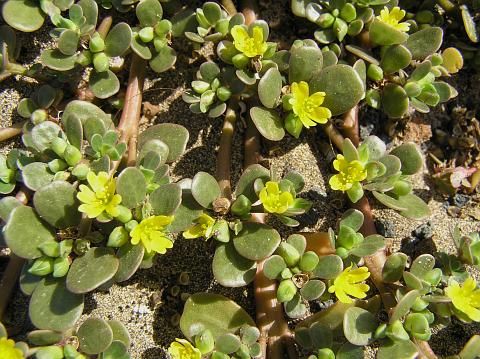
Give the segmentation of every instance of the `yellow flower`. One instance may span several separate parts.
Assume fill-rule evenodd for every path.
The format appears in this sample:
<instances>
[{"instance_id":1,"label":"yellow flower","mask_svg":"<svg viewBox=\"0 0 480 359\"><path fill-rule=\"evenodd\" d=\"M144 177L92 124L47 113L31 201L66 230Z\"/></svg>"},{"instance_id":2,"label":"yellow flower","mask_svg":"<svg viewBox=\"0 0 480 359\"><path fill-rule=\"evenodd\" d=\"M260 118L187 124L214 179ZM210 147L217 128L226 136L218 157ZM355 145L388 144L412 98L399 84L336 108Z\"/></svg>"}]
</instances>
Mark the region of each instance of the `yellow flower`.
<instances>
[{"instance_id":1,"label":"yellow flower","mask_svg":"<svg viewBox=\"0 0 480 359\"><path fill-rule=\"evenodd\" d=\"M377 16L377 19L384 23L389 25L398 30L404 32L408 32L409 30L410 24L406 22L399 22L406 16L406 11L401 9L398 7L394 7L391 11L386 7L381 11L379 16Z\"/></svg>"},{"instance_id":2,"label":"yellow flower","mask_svg":"<svg viewBox=\"0 0 480 359\"><path fill-rule=\"evenodd\" d=\"M263 29L259 26L254 26L252 31L253 33L253 37L250 37L247 31L243 26L239 25L235 25L231 30L231 34L234 40L233 44L237 50L241 52L246 56L250 58L263 55L267 50L268 46L264 39Z\"/></svg>"},{"instance_id":3,"label":"yellow flower","mask_svg":"<svg viewBox=\"0 0 480 359\"><path fill-rule=\"evenodd\" d=\"M173 218L172 216L152 216L144 219L130 232L131 239L131 243L135 245L141 242L147 253L156 252L162 254L166 253L166 250L173 247L173 244L171 240L165 233L165 228L172 222Z\"/></svg>"},{"instance_id":4,"label":"yellow flower","mask_svg":"<svg viewBox=\"0 0 480 359\"><path fill-rule=\"evenodd\" d=\"M115 180L109 176L106 172L99 172L97 176L94 172L89 172L87 175L87 179L89 186L84 185L80 185L80 191L77 195L77 197L83 204L79 206L79 211L87 214L88 218L94 218L100 215L105 211L112 217L118 216L119 212L117 207L121 202L121 197L119 194L115 194L116 186Z\"/></svg>"},{"instance_id":5,"label":"yellow flower","mask_svg":"<svg viewBox=\"0 0 480 359\"><path fill-rule=\"evenodd\" d=\"M23 353L21 350L15 347L15 343L13 340L2 337L4 338L0 338L0 358L5 359L22 359L24 358Z\"/></svg>"},{"instance_id":6,"label":"yellow flower","mask_svg":"<svg viewBox=\"0 0 480 359\"><path fill-rule=\"evenodd\" d=\"M188 341L184 339L180 339L176 338L176 341L171 343L170 348L169 346L168 352L173 359L201 359L201 354L200 350L196 348Z\"/></svg>"},{"instance_id":7,"label":"yellow flower","mask_svg":"<svg viewBox=\"0 0 480 359\"><path fill-rule=\"evenodd\" d=\"M208 239L212 236L213 232L213 228L215 223L215 219L211 217L204 213L203 213L195 220L196 224L192 226L183 232L183 237L187 239L192 239L202 237Z\"/></svg>"},{"instance_id":8,"label":"yellow flower","mask_svg":"<svg viewBox=\"0 0 480 359\"><path fill-rule=\"evenodd\" d=\"M292 97L289 101L294 113L301 121L306 128L314 126L318 123L322 124L326 123L331 116L331 112L328 108L319 106L323 103L326 94L323 92L317 92L311 95L310 96L308 83L302 81L298 83L295 82L291 84Z\"/></svg>"},{"instance_id":9,"label":"yellow flower","mask_svg":"<svg viewBox=\"0 0 480 359\"><path fill-rule=\"evenodd\" d=\"M349 296L362 299L366 297L366 292L371 288L366 284L362 282L370 276L370 274L367 267L360 267L352 270L352 265L351 265L343 271L334 281L333 285L331 285L328 290L330 294L335 292L335 294L342 303L353 303L353 300Z\"/></svg>"},{"instance_id":10,"label":"yellow flower","mask_svg":"<svg viewBox=\"0 0 480 359\"><path fill-rule=\"evenodd\" d=\"M333 163L333 167L341 173L339 173L331 177L329 181L330 186L334 190L346 191L350 189L355 182L360 182L364 180L367 176L367 172L364 165L360 161L356 160L349 162L345 159L343 155L339 154L338 153L337 158Z\"/></svg>"},{"instance_id":11,"label":"yellow flower","mask_svg":"<svg viewBox=\"0 0 480 359\"><path fill-rule=\"evenodd\" d=\"M452 301L454 307L468 316L472 321L480 322L480 289L476 289L477 285L475 281L472 277L468 277L463 284L463 286L460 286L459 283L452 279L448 286L449 287L445 288L445 293Z\"/></svg>"},{"instance_id":12,"label":"yellow flower","mask_svg":"<svg viewBox=\"0 0 480 359\"><path fill-rule=\"evenodd\" d=\"M265 210L270 213L276 213L280 214L285 212L293 203L294 199L291 193L286 191L280 191L278 182L268 181L265 186L259 193L259 198Z\"/></svg>"}]
</instances>

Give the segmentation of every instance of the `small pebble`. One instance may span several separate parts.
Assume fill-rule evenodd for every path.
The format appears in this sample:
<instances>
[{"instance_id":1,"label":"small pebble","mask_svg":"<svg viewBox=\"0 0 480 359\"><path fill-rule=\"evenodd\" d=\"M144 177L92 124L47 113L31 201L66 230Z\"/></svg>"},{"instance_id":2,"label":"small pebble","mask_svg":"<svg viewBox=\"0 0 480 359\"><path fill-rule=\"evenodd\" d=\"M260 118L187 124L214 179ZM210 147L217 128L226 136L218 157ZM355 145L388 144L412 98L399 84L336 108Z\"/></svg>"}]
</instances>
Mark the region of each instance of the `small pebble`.
<instances>
[{"instance_id":1,"label":"small pebble","mask_svg":"<svg viewBox=\"0 0 480 359\"><path fill-rule=\"evenodd\" d=\"M415 229L412 233L413 236L421 240L425 239L429 239L433 237L433 228L431 221L429 221L426 223L421 225Z\"/></svg>"},{"instance_id":2,"label":"small pebble","mask_svg":"<svg viewBox=\"0 0 480 359\"><path fill-rule=\"evenodd\" d=\"M386 220L376 220L375 222L375 226L377 230L378 233L384 237L389 238L394 238L395 236L395 226L393 222Z\"/></svg>"},{"instance_id":3,"label":"small pebble","mask_svg":"<svg viewBox=\"0 0 480 359\"><path fill-rule=\"evenodd\" d=\"M470 200L471 197L467 195L461 194L456 194L453 198L453 204L458 207L461 208L467 204Z\"/></svg>"}]
</instances>

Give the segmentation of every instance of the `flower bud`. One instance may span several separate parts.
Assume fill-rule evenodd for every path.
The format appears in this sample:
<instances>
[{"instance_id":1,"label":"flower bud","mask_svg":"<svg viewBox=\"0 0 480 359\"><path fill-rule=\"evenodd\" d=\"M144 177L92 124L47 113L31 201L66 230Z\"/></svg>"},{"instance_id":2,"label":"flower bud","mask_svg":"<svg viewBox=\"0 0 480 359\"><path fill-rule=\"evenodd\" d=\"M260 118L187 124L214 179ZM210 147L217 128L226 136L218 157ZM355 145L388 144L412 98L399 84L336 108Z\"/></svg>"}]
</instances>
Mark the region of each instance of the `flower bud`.
<instances>
[{"instance_id":1,"label":"flower bud","mask_svg":"<svg viewBox=\"0 0 480 359\"><path fill-rule=\"evenodd\" d=\"M86 179L87 175L90 170L89 166L87 164L83 163L79 163L74 167L72 171L72 175L81 180Z\"/></svg>"},{"instance_id":2,"label":"flower bud","mask_svg":"<svg viewBox=\"0 0 480 359\"><path fill-rule=\"evenodd\" d=\"M164 19L164 20L159 21L155 26L154 30L157 35L163 37L171 31L172 27L172 23L168 20Z\"/></svg>"},{"instance_id":3,"label":"flower bud","mask_svg":"<svg viewBox=\"0 0 480 359\"><path fill-rule=\"evenodd\" d=\"M139 223L135 220L131 220L125 224L125 229L129 232L131 232L138 224Z\"/></svg>"},{"instance_id":4,"label":"flower bud","mask_svg":"<svg viewBox=\"0 0 480 359\"><path fill-rule=\"evenodd\" d=\"M85 254L90 248L90 241L86 239L82 238L75 240L73 248L74 253L80 256Z\"/></svg>"},{"instance_id":5,"label":"flower bud","mask_svg":"<svg viewBox=\"0 0 480 359\"><path fill-rule=\"evenodd\" d=\"M132 214L131 210L124 206L120 205L117 206L118 211L119 215L114 218L117 220L123 223L125 223L129 222L132 218Z\"/></svg>"},{"instance_id":6,"label":"flower bud","mask_svg":"<svg viewBox=\"0 0 480 359\"><path fill-rule=\"evenodd\" d=\"M291 301L295 295L297 291L297 288L290 278L285 280L281 281L278 287L277 292L277 297L278 301L282 303Z\"/></svg>"},{"instance_id":7,"label":"flower bud","mask_svg":"<svg viewBox=\"0 0 480 359\"><path fill-rule=\"evenodd\" d=\"M68 144L67 145L63 154L63 156L66 161L70 166L74 166L82 159L82 155L79 149L78 150L75 146Z\"/></svg>"},{"instance_id":8,"label":"flower bud","mask_svg":"<svg viewBox=\"0 0 480 359\"><path fill-rule=\"evenodd\" d=\"M36 125L37 125L43 122L47 119L48 115L46 111L43 109L37 109L32 113L30 118L33 124Z\"/></svg>"},{"instance_id":9,"label":"flower bud","mask_svg":"<svg viewBox=\"0 0 480 359\"><path fill-rule=\"evenodd\" d=\"M231 92L227 87L222 86L218 88L216 92L217 97L220 101L225 102L230 98L232 93Z\"/></svg>"},{"instance_id":10,"label":"flower bud","mask_svg":"<svg viewBox=\"0 0 480 359\"><path fill-rule=\"evenodd\" d=\"M46 256L44 256L35 260L33 264L28 270L29 273L38 276L45 276L53 272L53 267L54 259Z\"/></svg>"},{"instance_id":11,"label":"flower bud","mask_svg":"<svg viewBox=\"0 0 480 359\"><path fill-rule=\"evenodd\" d=\"M104 41L99 34L99 33L96 32L91 38L89 42L89 48L92 53L98 53L104 51L105 47L105 43Z\"/></svg>"},{"instance_id":12,"label":"flower bud","mask_svg":"<svg viewBox=\"0 0 480 359\"><path fill-rule=\"evenodd\" d=\"M112 232L110 233L107 244L108 247L120 247L127 243L129 239L129 235L127 231L124 227L120 226L119 226L115 228L114 228Z\"/></svg>"},{"instance_id":13,"label":"flower bud","mask_svg":"<svg viewBox=\"0 0 480 359\"><path fill-rule=\"evenodd\" d=\"M48 166L51 172L56 173L60 171L62 171L68 168L68 165L64 160L60 159L55 159L49 162L48 161Z\"/></svg>"},{"instance_id":14,"label":"flower bud","mask_svg":"<svg viewBox=\"0 0 480 359\"><path fill-rule=\"evenodd\" d=\"M53 139L51 143L51 148L58 156L63 158L63 155L67 146L67 142L63 139L59 137L57 137Z\"/></svg>"},{"instance_id":15,"label":"flower bud","mask_svg":"<svg viewBox=\"0 0 480 359\"><path fill-rule=\"evenodd\" d=\"M412 186L410 182L400 180L394 183L394 185L393 192L399 196L407 195L407 194L411 192L412 188Z\"/></svg>"},{"instance_id":16,"label":"flower bud","mask_svg":"<svg viewBox=\"0 0 480 359\"><path fill-rule=\"evenodd\" d=\"M335 359L335 355L333 351L329 348L323 348L318 351L317 359Z\"/></svg>"},{"instance_id":17,"label":"flower bud","mask_svg":"<svg viewBox=\"0 0 480 359\"><path fill-rule=\"evenodd\" d=\"M109 68L109 59L107 55L103 52L99 52L101 53L95 53L93 56L93 63L94 67L97 72L104 72L108 70Z\"/></svg>"},{"instance_id":18,"label":"flower bud","mask_svg":"<svg viewBox=\"0 0 480 359\"><path fill-rule=\"evenodd\" d=\"M153 27L144 27L146 28L142 28L138 33L138 34L140 38L144 43L148 43L152 41L154 37L154 31Z\"/></svg>"},{"instance_id":19,"label":"flower bud","mask_svg":"<svg viewBox=\"0 0 480 359\"><path fill-rule=\"evenodd\" d=\"M54 260L53 275L53 277L58 278L64 277L68 272L70 265L70 261L68 257L59 257Z\"/></svg>"},{"instance_id":20,"label":"flower bud","mask_svg":"<svg viewBox=\"0 0 480 359\"><path fill-rule=\"evenodd\" d=\"M232 57L232 62L235 67L239 69L241 69L245 68L248 64L250 60L249 58L242 53L241 53Z\"/></svg>"},{"instance_id":21,"label":"flower bud","mask_svg":"<svg viewBox=\"0 0 480 359\"><path fill-rule=\"evenodd\" d=\"M214 350L215 344L213 336L213 335L211 331L207 329L207 330L203 331L202 334L195 337L195 345L197 349L199 349L203 356L204 355L209 353Z\"/></svg>"}]
</instances>

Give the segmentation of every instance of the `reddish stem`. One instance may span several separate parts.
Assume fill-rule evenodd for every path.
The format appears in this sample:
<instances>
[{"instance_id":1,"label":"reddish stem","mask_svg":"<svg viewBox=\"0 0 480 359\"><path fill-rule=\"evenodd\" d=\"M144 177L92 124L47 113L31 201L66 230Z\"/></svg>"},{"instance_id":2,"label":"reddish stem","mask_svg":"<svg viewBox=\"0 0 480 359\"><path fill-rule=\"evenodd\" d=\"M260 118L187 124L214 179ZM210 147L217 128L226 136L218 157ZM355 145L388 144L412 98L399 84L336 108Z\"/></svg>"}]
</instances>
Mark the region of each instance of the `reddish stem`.
<instances>
[{"instance_id":1,"label":"reddish stem","mask_svg":"<svg viewBox=\"0 0 480 359\"><path fill-rule=\"evenodd\" d=\"M138 128L141 112L143 87L144 83L146 68L146 61L134 53L133 52L131 65L129 80L125 95L125 103L119 123L118 128L120 135L120 142L126 143L128 147L127 164L129 166L135 166L137 147ZM119 161L113 164L115 169L118 167Z\"/></svg>"},{"instance_id":2,"label":"reddish stem","mask_svg":"<svg viewBox=\"0 0 480 359\"><path fill-rule=\"evenodd\" d=\"M0 129L0 142L10 139L21 134L23 129L24 124L28 121L26 120L21 122L13 124L12 126L5 128Z\"/></svg>"},{"instance_id":3,"label":"reddish stem","mask_svg":"<svg viewBox=\"0 0 480 359\"><path fill-rule=\"evenodd\" d=\"M237 107L236 101L232 101L226 111L225 117L221 134L220 142L217 157L216 172L216 176L221 192L220 196L213 204L214 211L221 214L226 214L230 207L232 197L231 182L231 168L232 146L233 138L237 116L234 107Z\"/></svg>"}]
</instances>

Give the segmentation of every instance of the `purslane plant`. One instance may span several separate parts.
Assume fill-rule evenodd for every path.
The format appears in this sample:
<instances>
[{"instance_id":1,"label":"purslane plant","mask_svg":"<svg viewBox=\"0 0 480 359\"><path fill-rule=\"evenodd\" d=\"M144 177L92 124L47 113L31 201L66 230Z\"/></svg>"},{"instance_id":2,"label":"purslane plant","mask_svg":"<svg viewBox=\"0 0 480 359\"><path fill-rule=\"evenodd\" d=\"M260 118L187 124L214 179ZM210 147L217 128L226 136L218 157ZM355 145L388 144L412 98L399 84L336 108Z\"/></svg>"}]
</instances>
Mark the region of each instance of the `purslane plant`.
<instances>
[{"instance_id":1,"label":"purslane plant","mask_svg":"<svg viewBox=\"0 0 480 359\"><path fill-rule=\"evenodd\" d=\"M398 211L407 218L420 219L430 214L428 207L419 197L412 193L412 185L409 177L420 171L423 166L423 159L419 150L414 143L404 143L394 148L387 153L385 144L376 136L367 137L356 149L349 139L344 140L342 148L343 154L338 154L333 163L333 167L338 173L332 176L329 181L330 187L334 190L346 192L350 200L354 203L358 202L364 195L364 190L371 191L375 198L383 204Z\"/></svg>"},{"instance_id":2,"label":"purslane plant","mask_svg":"<svg viewBox=\"0 0 480 359\"><path fill-rule=\"evenodd\" d=\"M132 59L122 114L117 127L102 109L86 101L68 101L57 123L50 109L59 105L61 90L46 86L19 104L18 113L28 119L21 130L26 151L12 151L8 157L0 159L0 189L8 194L15 189L17 179L23 186L16 195L0 199L0 216L6 223L3 234L13 253L28 260L20 280L22 291L32 296L29 307L31 322L43 331L31 335L38 340L55 337L36 352L37 357L81 358L85 355L129 357L111 324L91 317L76 331L81 350L60 345L65 338L59 334L72 328L83 310L83 293L129 279L137 269L151 267L155 254L164 254L174 245L170 234L182 232L185 239L201 238L218 240L212 265L213 274L219 284L233 288L254 282L257 310L257 325L241 307L223 296L197 292L187 300L179 326L186 339L177 339L168 350L172 358L240 358L297 356L283 313L294 319L306 316L311 301L333 299L335 303L298 323L294 334L298 344L318 358L362 355L363 347L378 339L378 358L421 355L433 357L428 344L433 324L446 322L454 317L466 322L479 320L480 293L459 260L478 266L477 235L455 236L460 258L440 254L438 264L431 255L419 256L407 269L407 256L399 252L386 258L384 238L376 234L364 190L369 190L382 203L413 219L429 215L429 207L413 194L409 177L420 170L424 163L417 146L407 142L387 152L385 144L373 136L358 144L358 105L362 101L394 118L404 117L413 108L421 113L457 95L454 87L438 79L459 71L464 61L455 47L439 52L444 37L441 29L420 12L414 19L394 2L379 0L292 2L292 8L319 26L312 39L296 40L288 50L268 41L271 32L266 22L255 19L254 1L245 1L245 15L236 12L232 1L207 2L199 10L184 9L170 21L163 19L163 8L157 0L99 2L123 12L135 8L139 26L116 23L107 15L97 27L97 1L7 0L2 9L6 22L19 31L35 31L49 15L57 48L43 51L42 62L53 71L67 70L58 80L66 81L78 64L91 67L89 90L100 100L115 94L120 90L118 56ZM162 122L137 135L147 60L154 71L161 72L173 66L176 56L170 45L171 36L183 34L194 43L194 48L213 40L218 60L202 63L189 91L182 96L194 113L217 117L225 115L215 177L205 172L172 184L168 164L180 158L189 138L184 127ZM297 196L305 186L302 177L293 171L280 178L256 163L258 159L258 132L268 140L279 141L288 132L298 139L303 129L321 125L341 153L333 163L336 172L329 181L332 189L344 191L359 210L346 211L337 228L326 233L295 234L282 241L275 225L297 226L312 203ZM230 150L235 122L244 108L249 116L245 147L245 170L232 194L230 182ZM42 72L16 64L16 44L11 28L1 27L3 79L12 74L31 76L42 82ZM478 346L479 337L474 335L459 355L463 357ZM335 116L343 115L344 140L332 124ZM0 349L12 352L12 343L0 332ZM57 312L59 302L67 311ZM28 192L35 193L28 204Z\"/></svg>"},{"instance_id":3,"label":"purslane plant","mask_svg":"<svg viewBox=\"0 0 480 359\"><path fill-rule=\"evenodd\" d=\"M97 354L101 357L105 358L114 357L120 359L131 359L128 349L131 343L129 333L122 323L116 320L112 320L106 321L102 319L92 317L87 319L75 330L68 332L57 332L49 330L35 330L28 333L27 338L28 344L25 342L15 342L7 337L7 332L4 326L0 322L0 352L2 358L11 359L37 358L38 359L84 359Z\"/></svg>"}]
</instances>

